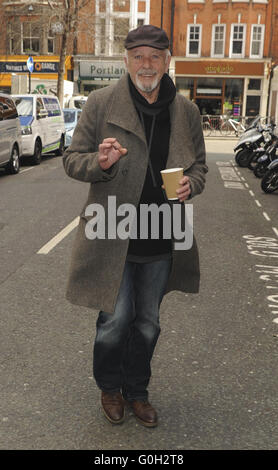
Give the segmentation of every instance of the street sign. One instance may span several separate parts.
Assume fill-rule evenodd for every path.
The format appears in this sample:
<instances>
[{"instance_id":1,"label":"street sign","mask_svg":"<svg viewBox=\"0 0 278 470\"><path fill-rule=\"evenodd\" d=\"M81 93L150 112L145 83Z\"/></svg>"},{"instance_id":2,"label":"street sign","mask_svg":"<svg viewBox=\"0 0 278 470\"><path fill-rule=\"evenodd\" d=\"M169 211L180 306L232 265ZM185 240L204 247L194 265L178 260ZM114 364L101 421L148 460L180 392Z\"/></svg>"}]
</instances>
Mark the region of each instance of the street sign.
<instances>
[{"instance_id":1,"label":"street sign","mask_svg":"<svg viewBox=\"0 0 278 470\"><path fill-rule=\"evenodd\" d=\"M27 61L27 67L30 73L32 73L34 69L34 64L33 57L30 56Z\"/></svg>"}]
</instances>

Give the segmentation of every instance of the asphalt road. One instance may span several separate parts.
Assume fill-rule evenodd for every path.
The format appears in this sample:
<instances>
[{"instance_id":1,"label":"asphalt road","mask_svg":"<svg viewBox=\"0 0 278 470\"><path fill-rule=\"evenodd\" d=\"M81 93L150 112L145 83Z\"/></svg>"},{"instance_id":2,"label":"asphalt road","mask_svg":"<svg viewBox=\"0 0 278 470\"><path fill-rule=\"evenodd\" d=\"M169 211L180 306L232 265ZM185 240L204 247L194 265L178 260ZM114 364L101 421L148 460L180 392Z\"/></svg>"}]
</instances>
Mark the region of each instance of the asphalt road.
<instances>
[{"instance_id":1,"label":"asphalt road","mask_svg":"<svg viewBox=\"0 0 278 470\"><path fill-rule=\"evenodd\" d=\"M122 426L112 426L103 416L99 401L99 393L92 376L92 344L95 334L96 311L71 305L65 299L65 287L75 229L54 242L44 255L38 251L78 217L86 199L88 185L70 179L64 172L61 158L46 157L40 166L33 167L23 166L19 175L11 176L0 173L0 245L1 257L0 280L0 329L1 333L0 350L1 399L0 404L0 449L57 449L120 450L125 449L148 450L278 449L277 400L278 293L278 192L268 196L261 191L259 182L248 169L239 169L233 165L233 142L210 140L207 144L209 170L205 192L194 200L194 231L199 245L202 274L200 294L189 295L174 292L165 297L161 309L161 334L152 363L153 375L149 389L151 402L158 410L160 422L156 429L147 429L138 424L131 413Z\"/></svg>"}]
</instances>

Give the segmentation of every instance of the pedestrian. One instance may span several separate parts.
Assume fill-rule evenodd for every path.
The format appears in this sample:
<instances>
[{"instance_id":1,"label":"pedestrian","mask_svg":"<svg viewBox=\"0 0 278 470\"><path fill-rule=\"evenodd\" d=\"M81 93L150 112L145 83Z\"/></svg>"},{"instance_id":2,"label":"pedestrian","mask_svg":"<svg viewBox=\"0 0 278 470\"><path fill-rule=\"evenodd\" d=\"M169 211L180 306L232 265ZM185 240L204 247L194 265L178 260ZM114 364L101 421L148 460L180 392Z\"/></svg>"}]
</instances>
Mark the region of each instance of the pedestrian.
<instances>
[{"instance_id":1,"label":"pedestrian","mask_svg":"<svg viewBox=\"0 0 278 470\"><path fill-rule=\"evenodd\" d=\"M170 291L199 292L199 259L195 236L190 250L173 250L173 239L161 236L161 219L159 219L159 239L148 238L115 236L111 230L111 195L116 209L127 203L137 209L137 220L140 225L140 212L143 204L172 205L165 197L160 171L166 168L183 168L183 175L177 190L177 204L184 208L184 201L192 198L203 191L207 169L205 162L205 149L198 107L177 92L173 82L167 73L171 59L168 37L164 30L152 25L144 25L130 31L125 40L127 73L114 84L91 93L83 109L70 146L63 156L64 169L70 177L90 184L88 198L82 210L73 249L66 297L74 304L98 310L93 360L94 379L101 392L101 405L107 419L114 424L122 423L125 416L125 405L129 404L139 422L148 427L155 427L158 422L157 412L149 402L148 387L151 375L151 360L160 333L159 308L164 295ZM92 237L88 236L91 220L103 225L102 236ZM102 208L97 217L91 217Z\"/></svg>"}]
</instances>

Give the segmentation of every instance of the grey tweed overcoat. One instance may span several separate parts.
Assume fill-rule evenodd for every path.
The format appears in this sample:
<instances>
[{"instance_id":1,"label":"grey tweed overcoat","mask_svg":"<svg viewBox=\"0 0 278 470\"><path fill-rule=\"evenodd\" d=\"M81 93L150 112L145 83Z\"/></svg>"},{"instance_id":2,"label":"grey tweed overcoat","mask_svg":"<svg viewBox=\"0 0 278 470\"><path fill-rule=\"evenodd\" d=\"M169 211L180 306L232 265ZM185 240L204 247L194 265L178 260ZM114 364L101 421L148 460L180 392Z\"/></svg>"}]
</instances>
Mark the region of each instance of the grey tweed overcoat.
<instances>
[{"instance_id":1,"label":"grey tweed overcoat","mask_svg":"<svg viewBox=\"0 0 278 470\"><path fill-rule=\"evenodd\" d=\"M71 303L113 313L120 285L128 247L129 240L103 238L87 239L85 232L86 223L92 218L85 215L85 208L91 203L100 204L107 212L108 196L116 196L116 206L127 203L137 206L140 199L148 164L147 144L143 130L129 92L127 74L115 84L91 93L83 109L70 146L63 155L63 162L66 173L71 177L90 184L88 197L82 211L73 246L66 296ZM207 169L205 162L205 148L199 113L197 106L178 93L170 106L171 130L167 168L183 167L191 182L192 198L203 191ZM173 251L173 264L167 287L167 292L174 290L193 293L198 292L200 275L198 250L194 236L193 248L183 251ZM98 146L106 137L115 137L123 147L128 148L128 155L122 156L109 173L102 170L98 164Z\"/></svg>"}]
</instances>

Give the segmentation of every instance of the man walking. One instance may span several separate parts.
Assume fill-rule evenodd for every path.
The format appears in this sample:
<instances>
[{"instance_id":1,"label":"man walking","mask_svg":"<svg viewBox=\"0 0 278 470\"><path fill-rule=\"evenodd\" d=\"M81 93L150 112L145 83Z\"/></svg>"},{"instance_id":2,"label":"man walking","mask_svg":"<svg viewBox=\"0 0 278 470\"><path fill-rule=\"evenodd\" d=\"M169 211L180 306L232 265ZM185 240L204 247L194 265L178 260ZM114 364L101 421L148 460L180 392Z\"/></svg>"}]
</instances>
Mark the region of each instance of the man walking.
<instances>
[{"instance_id":1,"label":"man walking","mask_svg":"<svg viewBox=\"0 0 278 470\"><path fill-rule=\"evenodd\" d=\"M122 423L125 416L125 402L129 403L138 421L146 427L155 427L158 421L157 413L148 400L148 386L151 375L151 360L160 333L159 318L159 308L164 294L172 290L180 290L184 292L199 292L199 262L195 237L191 249L176 252L173 248L173 240L163 236L162 221L158 219L159 235L155 240L150 236L142 238L137 236L129 239L113 235L109 223L109 197L114 196L115 210L124 204L132 204L137 210L137 235L140 231L140 213L143 204L156 204L159 208L165 201L160 171L166 168L183 167L184 174L177 189L177 197L180 204L203 191L207 169L205 162L205 150L199 112L195 105L177 93L174 85L167 73L170 62L169 41L165 31L152 25L144 25L128 33L125 42L126 54L125 61L128 73L115 84L90 94L74 134L71 146L64 154L63 161L66 173L73 178L90 183L88 199L81 213L77 235L74 244L67 293L67 297L72 303L100 310L97 323L93 362L94 376L101 393L102 408L107 419L114 424ZM97 220L105 226L104 236L92 239L85 236L93 214L88 207L103 207L102 216Z\"/></svg>"}]
</instances>

